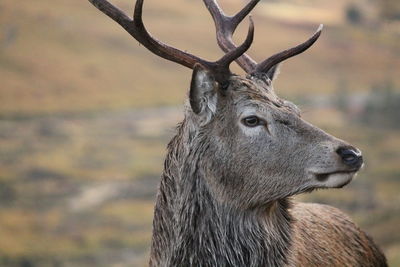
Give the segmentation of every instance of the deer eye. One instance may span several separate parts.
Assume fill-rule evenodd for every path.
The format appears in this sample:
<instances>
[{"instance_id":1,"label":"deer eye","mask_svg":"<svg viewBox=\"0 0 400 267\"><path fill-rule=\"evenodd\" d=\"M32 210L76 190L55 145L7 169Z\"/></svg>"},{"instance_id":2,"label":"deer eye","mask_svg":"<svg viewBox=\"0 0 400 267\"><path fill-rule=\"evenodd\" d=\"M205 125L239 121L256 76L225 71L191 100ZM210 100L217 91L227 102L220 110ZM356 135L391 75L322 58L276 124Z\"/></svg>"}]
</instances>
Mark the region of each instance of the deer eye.
<instances>
[{"instance_id":1,"label":"deer eye","mask_svg":"<svg viewBox=\"0 0 400 267\"><path fill-rule=\"evenodd\" d=\"M250 116L248 117L247 117L243 119L242 118L242 122L245 126L250 127L255 127L263 124L263 121L256 116Z\"/></svg>"}]
</instances>

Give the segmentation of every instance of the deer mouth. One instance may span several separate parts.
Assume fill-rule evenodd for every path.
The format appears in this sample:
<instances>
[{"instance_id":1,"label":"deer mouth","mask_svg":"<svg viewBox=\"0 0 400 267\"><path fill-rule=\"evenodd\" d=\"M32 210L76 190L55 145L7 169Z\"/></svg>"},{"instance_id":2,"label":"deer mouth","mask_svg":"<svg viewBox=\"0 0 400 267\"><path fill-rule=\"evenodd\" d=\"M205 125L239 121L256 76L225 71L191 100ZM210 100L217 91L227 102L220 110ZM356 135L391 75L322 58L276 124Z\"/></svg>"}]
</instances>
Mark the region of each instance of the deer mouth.
<instances>
[{"instance_id":1,"label":"deer mouth","mask_svg":"<svg viewBox=\"0 0 400 267\"><path fill-rule=\"evenodd\" d=\"M340 171L324 173L318 173L314 174L314 175L316 179L319 183L322 188L341 188L345 186L351 182L355 175L356 175L357 171L353 170L354 171Z\"/></svg>"}]
</instances>

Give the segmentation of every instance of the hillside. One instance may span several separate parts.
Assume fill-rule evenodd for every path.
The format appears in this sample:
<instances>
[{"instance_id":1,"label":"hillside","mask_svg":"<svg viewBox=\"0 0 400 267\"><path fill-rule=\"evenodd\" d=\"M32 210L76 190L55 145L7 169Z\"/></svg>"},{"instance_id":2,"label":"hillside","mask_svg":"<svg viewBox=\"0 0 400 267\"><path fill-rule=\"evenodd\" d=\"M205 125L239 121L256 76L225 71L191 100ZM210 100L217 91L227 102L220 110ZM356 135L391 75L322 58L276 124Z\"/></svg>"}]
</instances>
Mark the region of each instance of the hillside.
<instances>
[{"instance_id":1,"label":"hillside","mask_svg":"<svg viewBox=\"0 0 400 267\"><path fill-rule=\"evenodd\" d=\"M167 105L182 103L190 72L182 67L162 60L150 54L116 24L92 7L88 1L68 0L53 1L43 0L35 4L24 2L16 5L14 0L4 0L0 5L0 75L2 82L0 89L0 115L5 116L51 113L74 113L135 107ZM399 48L398 37L382 30L361 29L343 24L342 0L329 5L298 6L292 4L289 14L292 19L288 20L284 11L289 9L275 4L261 4L254 13L256 28L256 40L249 53L257 60L261 60L276 52L299 43L312 34L321 22L326 26L322 37L317 45L303 55L285 63L282 69L282 78L276 85L285 95L298 95L316 93L334 93L344 80L354 92L369 90L371 84L390 79L398 84L400 79L396 72L400 65L398 54ZM144 18L149 30L160 39L179 48L189 51L208 59L218 59L221 53L216 45L212 20L200 1L175 0L167 1L149 0L145 4ZM240 1L222 1L222 5L230 12L237 11ZM128 13L132 13L130 1L114 1ZM237 39L245 38L240 31Z\"/></svg>"}]
</instances>

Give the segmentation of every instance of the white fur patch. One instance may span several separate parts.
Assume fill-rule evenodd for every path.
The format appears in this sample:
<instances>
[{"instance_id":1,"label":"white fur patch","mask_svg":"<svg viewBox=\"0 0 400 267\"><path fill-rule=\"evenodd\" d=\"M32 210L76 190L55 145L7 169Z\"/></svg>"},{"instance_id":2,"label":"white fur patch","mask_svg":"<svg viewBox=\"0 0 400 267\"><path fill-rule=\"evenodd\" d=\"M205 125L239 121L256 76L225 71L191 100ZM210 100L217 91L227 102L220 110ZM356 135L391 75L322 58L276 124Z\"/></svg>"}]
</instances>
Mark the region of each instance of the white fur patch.
<instances>
[{"instance_id":1,"label":"white fur patch","mask_svg":"<svg viewBox=\"0 0 400 267\"><path fill-rule=\"evenodd\" d=\"M321 182L321 186L329 188L334 188L341 187L347 184L352 180L355 175L354 171L350 173L335 173L328 176L325 181Z\"/></svg>"}]
</instances>

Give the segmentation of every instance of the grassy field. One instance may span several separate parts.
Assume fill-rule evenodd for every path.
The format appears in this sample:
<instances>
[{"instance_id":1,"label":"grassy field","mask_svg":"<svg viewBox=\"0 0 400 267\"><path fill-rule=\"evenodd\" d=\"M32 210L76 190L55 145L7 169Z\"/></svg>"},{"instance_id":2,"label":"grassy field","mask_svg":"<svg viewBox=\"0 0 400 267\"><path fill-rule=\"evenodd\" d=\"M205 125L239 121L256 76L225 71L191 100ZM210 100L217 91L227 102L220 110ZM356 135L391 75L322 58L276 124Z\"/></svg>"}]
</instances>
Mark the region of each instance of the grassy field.
<instances>
[{"instance_id":1,"label":"grassy field","mask_svg":"<svg viewBox=\"0 0 400 267\"><path fill-rule=\"evenodd\" d=\"M0 2L0 266L141 266L147 263L154 198L167 144L174 132L174 126L181 118L181 108L190 79L190 70L159 59L148 52L112 21L100 13L85 0L40 0L35 2L4 0ZM362 123L359 117L360 109L373 89L379 94L390 83L394 96L400 92L400 36L385 24L380 24L373 20L362 25L351 25L346 22L344 10L350 1L265 1L255 10L256 40L249 52L257 61L306 39L322 23L326 24L324 33L317 45L303 55L290 60L283 65L280 78L275 85L281 95L302 105L305 118L333 134L360 147L366 156L366 166L355 181L343 190L319 191L298 198L302 200L332 204L348 212L384 249L392 266L400 266L400 180L400 132L395 120L387 128ZM215 42L213 23L200 1L178 0L162 1L146 0L144 20L149 30L161 40L209 59L217 59L222 55ZM220 1L229 14L238 9L243 1ZM132 1L114 0L121 8L131 13ZM339 95L351 99L344 109L338 108ZM247 22L238 30L237 41L244 39ZM363 10L372 18L374 8L366 5Z\"/></svg>"}]
</instances>

